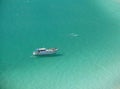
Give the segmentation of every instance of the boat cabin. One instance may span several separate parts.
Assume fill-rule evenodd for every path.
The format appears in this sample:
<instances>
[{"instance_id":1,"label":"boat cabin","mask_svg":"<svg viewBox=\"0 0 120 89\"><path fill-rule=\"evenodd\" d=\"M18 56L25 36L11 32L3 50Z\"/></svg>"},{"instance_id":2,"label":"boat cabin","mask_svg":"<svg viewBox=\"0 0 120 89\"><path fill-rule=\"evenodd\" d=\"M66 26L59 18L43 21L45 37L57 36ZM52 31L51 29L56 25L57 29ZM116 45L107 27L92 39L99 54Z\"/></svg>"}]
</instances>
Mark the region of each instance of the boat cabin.
<instances>
[{"instance_id":1,"label":"boat cabin","mask_svg":"<svg viewBox=\"0 0 120 89\"><path fill-rule=\"evenodd\" d=\"M38 48L37 50L38 52L45 51L46 51L46 48Z\"/></svg>"}]
</instances>

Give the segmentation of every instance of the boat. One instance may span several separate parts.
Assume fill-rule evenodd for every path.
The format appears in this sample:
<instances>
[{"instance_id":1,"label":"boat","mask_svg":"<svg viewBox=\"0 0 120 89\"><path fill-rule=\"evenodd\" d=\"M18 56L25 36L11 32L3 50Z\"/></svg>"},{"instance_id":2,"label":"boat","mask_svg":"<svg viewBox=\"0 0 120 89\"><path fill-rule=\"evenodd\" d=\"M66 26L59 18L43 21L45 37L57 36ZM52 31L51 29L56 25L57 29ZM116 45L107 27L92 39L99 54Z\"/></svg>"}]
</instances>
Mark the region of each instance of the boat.
<instances>
[{"instance_id":1,"label":"boat","mask_svg":"<svg viewBox=\"0 0 120 89\"><path fill-rule=\"evenodd\" d=\"M33 53L34 57L35 56L48 55L56 54L56 53L58 49L56 48L48 48L50 49L44 48L37 48Z\"/></svg>"}]
</instances>

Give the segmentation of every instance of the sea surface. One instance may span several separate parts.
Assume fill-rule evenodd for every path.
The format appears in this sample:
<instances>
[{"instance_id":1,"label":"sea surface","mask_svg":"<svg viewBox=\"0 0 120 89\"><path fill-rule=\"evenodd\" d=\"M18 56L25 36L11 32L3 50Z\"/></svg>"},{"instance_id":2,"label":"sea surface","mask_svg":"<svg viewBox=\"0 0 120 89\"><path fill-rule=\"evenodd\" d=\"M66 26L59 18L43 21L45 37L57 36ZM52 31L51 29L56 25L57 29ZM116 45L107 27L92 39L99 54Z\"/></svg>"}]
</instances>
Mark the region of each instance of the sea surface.
<instances>
[{"instance_id":1,"label":"sea surface","mask_svg":"<svg viewBox=\"0 0 120 89\"><path fill-rule=\"evenodd\" d=\"M120 89L120 0L0 0L0 89ZM38 47L55 48L53 47L60 49L56 55L35 57L36 56L32 56L32 52Z\"/></svg>"}]
</instances>

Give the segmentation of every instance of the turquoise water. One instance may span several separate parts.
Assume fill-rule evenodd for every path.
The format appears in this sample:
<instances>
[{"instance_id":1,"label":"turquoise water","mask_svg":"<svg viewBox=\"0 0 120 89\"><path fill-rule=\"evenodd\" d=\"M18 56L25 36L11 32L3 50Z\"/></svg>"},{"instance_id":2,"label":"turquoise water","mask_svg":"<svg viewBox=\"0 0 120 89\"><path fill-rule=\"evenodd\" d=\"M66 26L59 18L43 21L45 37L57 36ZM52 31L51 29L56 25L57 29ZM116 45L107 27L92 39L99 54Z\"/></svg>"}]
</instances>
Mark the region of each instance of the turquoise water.
<instances>
[{"instance_id":1,"label":"turquoise water","mask_svg":"<svg viewBox=\"0 0 120 89\"><path fill-rule=\"evenodd\" d=\"M103 0L99 1L95 1L85 0L87 1L79 0L63 0L59 1L53 0L1 0L0 3L0 50L1 48L0 55L0 89L120 89L120 55L119 57L120 49L120 12L119 14L120 5L119 1L106 0L105 3ZM58 55L54 56L37 57L33 57L32 53L34 49L39 47L45 47L49 48L54 47L59 48Z\"/></svg>"}]
</instances>

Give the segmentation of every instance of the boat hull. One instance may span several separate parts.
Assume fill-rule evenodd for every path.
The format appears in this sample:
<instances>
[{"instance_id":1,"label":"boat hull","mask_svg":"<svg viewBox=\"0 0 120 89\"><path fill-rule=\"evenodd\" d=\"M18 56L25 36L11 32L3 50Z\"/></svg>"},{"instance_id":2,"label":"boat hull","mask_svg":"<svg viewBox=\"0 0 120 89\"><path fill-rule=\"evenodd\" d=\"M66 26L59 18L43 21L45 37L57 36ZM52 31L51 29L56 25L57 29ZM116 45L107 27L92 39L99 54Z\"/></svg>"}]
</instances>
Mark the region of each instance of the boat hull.
<instances>
[{"instance_id":1,"label":"boat hull","mask_svg":"<svg viewBox=\"0 0 120 89\"><path fill-rule=\"evenodd\" d=\"M36 56L49 55L56 54L56 53L58 49L47 49L49 50L38 52L39 51L35 51L34 50L33 55Z\"/></svg>"}]
</instances>

